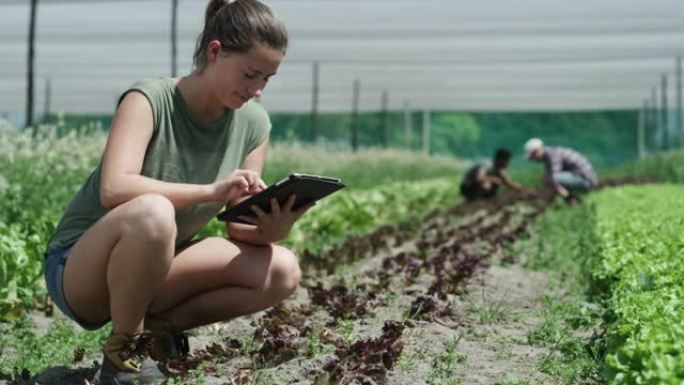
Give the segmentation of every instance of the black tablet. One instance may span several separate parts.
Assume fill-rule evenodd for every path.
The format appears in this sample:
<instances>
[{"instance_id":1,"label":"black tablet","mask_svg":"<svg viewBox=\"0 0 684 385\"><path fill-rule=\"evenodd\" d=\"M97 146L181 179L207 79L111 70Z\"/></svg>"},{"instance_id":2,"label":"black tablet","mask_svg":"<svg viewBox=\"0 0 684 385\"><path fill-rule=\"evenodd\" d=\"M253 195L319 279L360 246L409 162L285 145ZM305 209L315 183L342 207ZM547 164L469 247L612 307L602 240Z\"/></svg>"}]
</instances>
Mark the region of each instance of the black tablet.
<instances>
[{"instance_id":1,"label":"black tablet","mask_svg":"<svg viewBox=\"0 0 684 385\"><path fill-rule=\"evenodd\" d=\"M287 201L292 194L296 195L296 199L292 209L295 210L303 206L308 203L319 200L345 187L340 179L314 175L296 173L272 185L258 193L218 214L217 219L228 222L232 222L247 223L237 217L242 216L255 217L256 215L251 208L254 204L267 213L271 211L271 198L276 198L281 206Z\"/></svg>"}]
</instances>

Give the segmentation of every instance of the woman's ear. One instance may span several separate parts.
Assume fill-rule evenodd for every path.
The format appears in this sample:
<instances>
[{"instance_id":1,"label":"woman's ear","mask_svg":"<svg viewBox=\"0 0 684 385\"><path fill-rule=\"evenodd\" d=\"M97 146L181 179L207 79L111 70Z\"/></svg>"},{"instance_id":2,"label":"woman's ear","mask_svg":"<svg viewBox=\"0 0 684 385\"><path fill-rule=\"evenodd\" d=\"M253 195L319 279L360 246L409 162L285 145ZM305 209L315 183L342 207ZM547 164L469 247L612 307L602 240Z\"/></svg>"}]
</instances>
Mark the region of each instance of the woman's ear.
<instances>
[{"instance_id":1,"label":"woman's ear","mask_svg":"<svg viewBox=\"0 0 684 385\"><path fill-rule=\"evenodd\" d=\"M213 40L208 43L207 48L207 62L210 63L215 62L222 49L222 45L220 41L218 40Z\"/></svg>"}]
</instances>

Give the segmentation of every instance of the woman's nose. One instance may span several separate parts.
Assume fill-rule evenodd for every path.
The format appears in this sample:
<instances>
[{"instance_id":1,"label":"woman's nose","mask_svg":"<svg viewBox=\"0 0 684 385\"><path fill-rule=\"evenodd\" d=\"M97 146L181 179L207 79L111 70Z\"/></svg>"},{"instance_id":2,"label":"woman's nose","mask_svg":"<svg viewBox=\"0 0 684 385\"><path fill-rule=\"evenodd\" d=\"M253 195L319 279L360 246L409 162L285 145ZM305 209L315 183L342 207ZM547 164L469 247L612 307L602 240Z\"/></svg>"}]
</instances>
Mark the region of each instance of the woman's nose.
<instances>
[{"instance_id":1,"label":"woman's nose","mask_svg":"<svg viewBox=\"0 0 684 385\"><path fill-rule=\"evenodd\" d=\"M250 89L250 95L253 97L260 97L262 93L262 87L258 87L260 88Z\"/></svg>"},{"instance_id":2,"label":"woman's nose","mask_svg":"<svg viewBox=\"0 0 684 385\"><path fill-rule=\"evenodd\" d=\"M252 82L249 86L248 91L250 96L253 97L260 97L262 93L262 91L264 87L264 83L260 82Z\"/></svg>"}]
</instances>

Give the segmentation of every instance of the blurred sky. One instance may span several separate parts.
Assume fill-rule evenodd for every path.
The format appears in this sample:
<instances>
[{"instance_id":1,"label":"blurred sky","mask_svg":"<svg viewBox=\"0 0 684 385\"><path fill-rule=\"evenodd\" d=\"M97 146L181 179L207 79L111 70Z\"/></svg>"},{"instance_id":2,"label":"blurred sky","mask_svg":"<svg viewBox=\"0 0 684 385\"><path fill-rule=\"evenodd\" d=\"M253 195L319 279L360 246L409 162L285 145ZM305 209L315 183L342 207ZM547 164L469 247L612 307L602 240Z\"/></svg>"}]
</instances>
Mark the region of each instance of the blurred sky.
<instances>
[{"instance_id":1,"label":"blurred sky","mask_svg":"<svg viewBox=\"0 0 684 385\"><path fill-rule=\"evenodd\" d=\"M416 109L449 110L570 110L638 108L660 82L661 73L669 73L670 103L675 101L674 85L675 57L684 53L684 0L499 0L495 1L309 0L266 1L285 22L291 35L291 46L278 74L267 88L262 101L270 111L311 111L312 61L320 61L320 111L345 111L351 109L353 79L361 79L361 110L379 110L382 91L387 89L390 109L401 109L405 103ZM170 75L170 53L169 32L171 0L108 1L98 0L39 0L36 63L36 114L42 114L45 79L52 79L52 111L112 113L117 95L138 78ZM29 0L0 0L0 111L13 111L23 115L25 100L25 71ZM179 66L181 75L190 71L195 40L202 26L205 0L179 0Z\"/></svg>"}]
</instances>

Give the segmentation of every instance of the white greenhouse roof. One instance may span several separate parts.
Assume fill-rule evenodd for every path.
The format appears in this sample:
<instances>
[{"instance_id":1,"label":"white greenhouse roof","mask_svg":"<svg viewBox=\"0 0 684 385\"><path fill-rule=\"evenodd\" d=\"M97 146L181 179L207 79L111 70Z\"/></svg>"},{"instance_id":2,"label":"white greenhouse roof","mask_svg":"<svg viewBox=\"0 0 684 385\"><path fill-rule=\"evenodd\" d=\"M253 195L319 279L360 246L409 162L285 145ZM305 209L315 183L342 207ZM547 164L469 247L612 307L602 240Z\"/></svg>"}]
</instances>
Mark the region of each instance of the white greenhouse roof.
<instances>
[{"instance_id":1,"label":"white greenhouse roof","mask_svg":"<svg viewBox=\"0 0 684 385\"><path fill-rule=\"evenodd\" d=\"M669 101L674 103L674 73L676 56L684 54L684 0L500 0L494 1L436 0L266 0L287 25L291 38L290 48L277 76L272 79L261 101L270 111L311 111L313 61L320 61L320 82L319 111L350 111L354 78L360 80L360 109L380 110L382 90L389 92L389 109L400 110L406 102L414 109L447 110L495 110L518 111L619 109L638 108L659 84L661 74L669 74ZM170 75L170 31L171 0L108 1L39 0L36 48L36 111L41 113L46 78L52 79L52 111L112 113L117 94L139 78ZM24 112L29 0L0 0L0 111ZM179 0L179 73L189 72L195 41L202 25L205 0Z\"/></svg>"}]
</instances>

